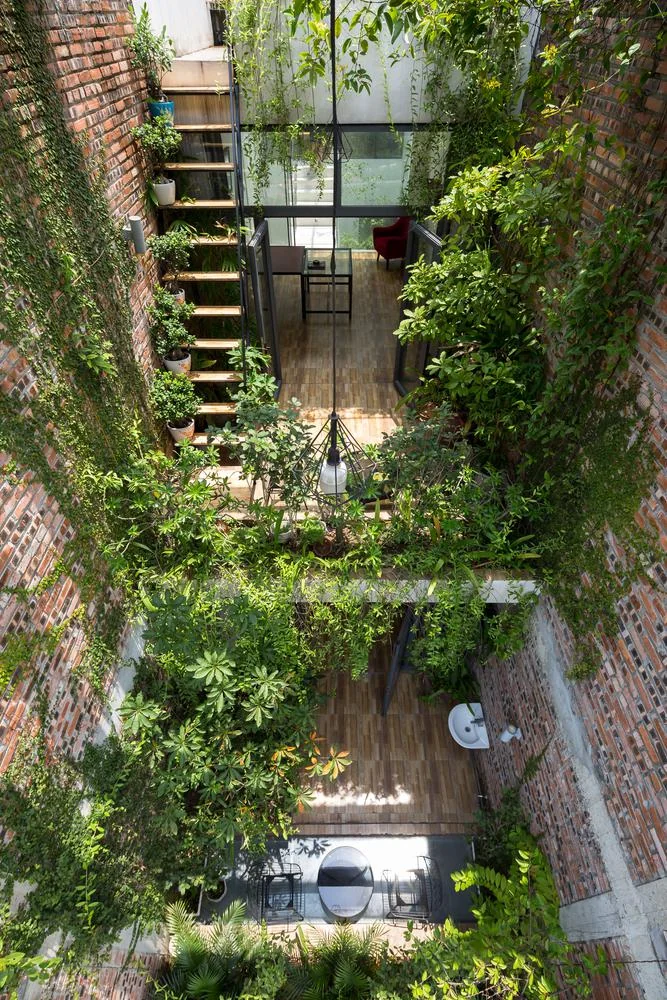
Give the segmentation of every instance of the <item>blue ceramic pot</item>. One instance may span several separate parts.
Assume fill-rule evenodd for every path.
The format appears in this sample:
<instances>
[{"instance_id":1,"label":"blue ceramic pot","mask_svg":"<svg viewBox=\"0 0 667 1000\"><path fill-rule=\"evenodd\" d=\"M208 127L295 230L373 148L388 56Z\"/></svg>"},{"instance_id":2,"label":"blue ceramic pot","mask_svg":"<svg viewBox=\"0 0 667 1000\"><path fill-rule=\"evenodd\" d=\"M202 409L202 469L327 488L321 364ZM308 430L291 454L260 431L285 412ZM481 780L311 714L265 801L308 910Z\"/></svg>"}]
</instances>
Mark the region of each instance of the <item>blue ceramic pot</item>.
<instances>
[{"instance_id":1,"label":"blue ceramic pot","mask_svg":"<svg viewBox=\"0 0 667 1000\"><path fill-rule=\"evenodd\" d=\"M163 100L159 101L149 100L148 105L149 114L151 118L155 118L161 115L167 115L172 123L174 119L174 102L172 101Z\"/></svg>"}]
</instances>

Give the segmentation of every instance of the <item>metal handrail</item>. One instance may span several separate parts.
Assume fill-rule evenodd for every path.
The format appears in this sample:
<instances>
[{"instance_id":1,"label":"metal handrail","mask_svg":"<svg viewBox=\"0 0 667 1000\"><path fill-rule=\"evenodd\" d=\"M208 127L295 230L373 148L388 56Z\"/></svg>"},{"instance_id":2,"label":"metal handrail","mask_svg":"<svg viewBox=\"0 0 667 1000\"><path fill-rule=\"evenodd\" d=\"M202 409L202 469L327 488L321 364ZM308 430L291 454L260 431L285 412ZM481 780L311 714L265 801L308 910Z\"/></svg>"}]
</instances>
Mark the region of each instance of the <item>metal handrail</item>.
<instances>
[{"instance_id":1,"label":"metal handrail","mask_svg":"<svg viewBox=\"0 0 667 1000\"><path fill-rule=\"evenodd\" d=\"M229 57L228 68L233 159L234 165L237 241L237 267L239 275L239 282L241 313L241 331L243 388L245 389L247 380L246 349L249 344L249 338L247 318L248 314L247 269L245 265L246 257L246 248L243 207L244 203L242 159L242 145L240 131L240 94L234 71L234 47L229 43L228 48Z\"/></svg>"}]
</instances>

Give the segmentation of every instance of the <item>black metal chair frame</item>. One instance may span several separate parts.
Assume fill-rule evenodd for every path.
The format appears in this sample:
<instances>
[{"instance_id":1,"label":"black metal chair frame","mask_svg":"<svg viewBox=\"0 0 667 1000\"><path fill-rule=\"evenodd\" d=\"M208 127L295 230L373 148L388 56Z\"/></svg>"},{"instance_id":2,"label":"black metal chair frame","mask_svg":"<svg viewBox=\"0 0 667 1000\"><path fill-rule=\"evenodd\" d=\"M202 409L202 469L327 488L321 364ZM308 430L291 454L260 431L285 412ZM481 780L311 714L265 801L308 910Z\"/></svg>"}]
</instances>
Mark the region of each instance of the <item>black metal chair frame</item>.
<instances>
[{"instance_id":1,"label":"black metal chair frame","mask_svg":"<svg viewBox=\"0 0 667 1000\"><path fill-rule=\"evenodd\" d=\"M248 891L248 909L257 921L269 923L299 921L304 919L303 906L303 896L302 871L299 865L287 862L283 863L270 862L263 865L249 880ZM280 885L285 890L280 893L275 893ZM285 898L280 900L279 895Z\"/></svg>"},{"instance_id":2,"label":"black metal chair frame","mask_svg":"<svg viewBox=\"0 0 667 1000\"><path fill-rule=\"evenodd\" d=\"M419 887L418 901L404 899L401 895L398 875L392 871L384 870L383 875L384 891L386 895L386 920L420 920L429 921L442 903L442 886L439 868L435 859L425 856L418 856L416 868L406 870L413 875L413 880Z\"/></svg>"}]
</instances>

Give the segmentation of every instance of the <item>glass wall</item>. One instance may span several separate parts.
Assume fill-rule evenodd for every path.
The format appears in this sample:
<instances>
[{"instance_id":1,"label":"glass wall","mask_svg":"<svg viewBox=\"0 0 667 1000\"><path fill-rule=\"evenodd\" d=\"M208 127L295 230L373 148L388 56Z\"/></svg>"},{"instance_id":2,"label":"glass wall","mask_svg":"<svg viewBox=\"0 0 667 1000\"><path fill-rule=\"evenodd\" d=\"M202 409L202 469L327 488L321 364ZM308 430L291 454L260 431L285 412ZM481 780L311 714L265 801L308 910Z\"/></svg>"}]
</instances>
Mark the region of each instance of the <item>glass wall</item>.
<instances>
[{"instance_id":1,"label":"glass wall","mask_svg":"<svg viewBox=\"0 0 667 1000\"><path fill-rule=\"evenodd\" d=\"M403 200L404 177L412 145L412 132L393 132L387 129L363 131L342 130L341 141L342 152L341 161L341 204L348 206L361 206L400 205Z\"/></svg>"},{"instance_id":2,"label":"glass wall","mask_svg":"<svg viewBox=\"0 0 667 1000\"><path fill-rule=\"evenodd\" d=\"M319 249L332 248L332 217L315 217L296 218L273 216L268 219L269 237L271 245L298 245ZM372 228L377 225L386 225L394 221L394 217L365 217L345 217L336 219L337 246L357 250L373 250Z\"/></svg>"},{"instance_id":3,"label":"glass wall","mask_svg":"<svg viewBox=\"0 0 667 1000\"><path fill-rule=\"evenodd\" d=\"M244 196L246 210L250 214L256 199L267 209L267 213L277 215L280 208L321 208L325 217L332 215L335 165L332 129L319 127L290 138L283 133L264 133L257 139L248 131L243 132ZM406 199L406 188L414 185L411 154L422 135L413 129L393 129L388 126L344 126L338 133L339 200L335 214L340 215L342 209L359 218L365 215L374 218L400 215ZM369 239L356 233L353 245L370 246ZM355 234L355 226L349 224L346 231Z\"/></svg>"},{"instance_id":4,"label":"glass wall","mask_svg":"<svg viewBox=\"0 0 667 1000\"><path fill-rule=\"evenodd\" d=\"M250 132L242 132L244 177L244 193L246 206L251 207L256 201L256 181L259 180L260 192L259 202L267 206L333 205L333 160L330 135L318 129L318 133L303 132L298 140L289 142L283 135L277 136L265 132L258 141ZM308 150L308 159L303 157Z\"/></svg>"}]
</instances>

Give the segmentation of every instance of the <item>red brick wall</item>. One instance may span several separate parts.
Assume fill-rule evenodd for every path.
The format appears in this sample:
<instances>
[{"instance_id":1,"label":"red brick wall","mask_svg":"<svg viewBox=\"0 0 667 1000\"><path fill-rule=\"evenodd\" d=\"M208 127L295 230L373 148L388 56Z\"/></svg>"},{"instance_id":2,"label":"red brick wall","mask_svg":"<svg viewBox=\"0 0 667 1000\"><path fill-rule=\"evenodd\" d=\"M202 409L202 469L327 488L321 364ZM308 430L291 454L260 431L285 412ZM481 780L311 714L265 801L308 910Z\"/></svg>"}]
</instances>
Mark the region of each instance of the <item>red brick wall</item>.
<instances>
[{"instance_id":1,"label":"red brick wall","mask_svg":"<svg viewBox=\"0 0 667 1000\"><path fill-rule=\"evenodd\" d=\"M130 129L144 118L143 81L131 66L125 40L131 28L126 0L58 0L40 5L53 55L49 68L62 99L64 114L73 131L86 141L85 152L93 171L102 168L108 181L107 192L112 213L119 221L131 214L142 215L149 233L154 222L146 217L143 198L145 183ZM76 580L64 575L40 595L24 600L6 592L6 588L35 588L52 570L74 532L58 505L33 475L17 481L7 476L0 485L0 609L0 651L10 635L42 634L82 611ZM34 703L36 677L43 683L54 717L52 737L55 743L76 753L99 721L100 705L87 681L75 675L87 643L81 618L75 618L65 629L54 653L39 655L9 698L0 699L0 769L10 761L20 730L24 727ZM145 259L137 258L137 274L131 290L135 353L146 369L153 364L144 311L155 276ZM12 349L0 342L0 390L17 394L28 403L36 389L29 365ZM8 37L0 34L0 89L3 101L13 103L15 112L20 115L20 89L12 86L14 70L20 63ZM43 124L30 108L27 127L38 136ZM0 454L0 466L13 457Z\"/></svg>"},{"instance_id":2,"label":"red brick wall","mask_svg":"<svg viewBox=\"0 0 667 1000\"><path fill-rule=\"evenodd\" d=\"M108 1000L137 1000L148 995L146 988L146 976L158 974L164 964L164 960L159 956L151 955L137 955L127 964L127 953L121 950L113 949L107 963L91 977L78 976L72 981L61 976L54 984L49 984L49 997L53 1000Z\"/></svg>"},{"instance_id":3,"label":"red brick wall","mask_svg":"<svg viewBox=\"0 0 667 1000\"><path fill-rule=\"evenodd\" d=\"M650 574L663 593L646 583L638 583L618 605L618 631L604 642L602 667L594 677L571 685L572 704L584 727L594 765L635 885L667 875L667 644L667 603L663 594L667 581L664 563L653 568ZM495 740L489 752L476 757L489 796L497 802L501 788L516 783L529 756L549 745L538 774L524 786L522 795L553 867L562 902L567 903L606 891L609 885L564 743L555 730L554 713L538 665L533 641L521 653L505 663L491 666L481 673L481 698L492 732L497 735L508 722L520 725L525 739L504 745ZM585 101L577 116L595 125L601 139L588 165L581 220L582 226L594 226L630 183L641 191L648 177L663 172L667 138L667 58L660 61L644 56L642 66L652 73L641 92L626 102L612 85L606 85ZM667 548L667 418L667 299L655 281L655 268L666 263L664 225L654 234L652 254L642 279L653 300L642 312L637 325L637 348L630 367L643 379L643 397L654 418L652 440L660 470L654 490L643 503L636 521L657 528L663 548ZM634 981L632 967L625 964L595 983L595 1000L623 1000L644 995ZM539 612L554 631L562 663L572 664L572 637L550 602L544 600ZM601 145L606 135L620 136L626 148L625 161ZM611 957L623 956L623 941L607 942ZM619 556L618 542L610 537L610 553ZM644 39L644 53L651 49L652 39ZM638 165L635 171L627 173L629 162Z\"/></svg>"}]
</instances>

